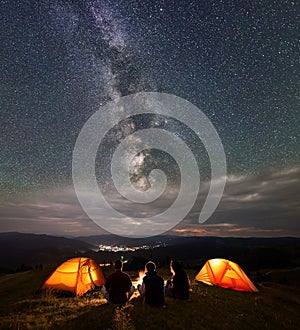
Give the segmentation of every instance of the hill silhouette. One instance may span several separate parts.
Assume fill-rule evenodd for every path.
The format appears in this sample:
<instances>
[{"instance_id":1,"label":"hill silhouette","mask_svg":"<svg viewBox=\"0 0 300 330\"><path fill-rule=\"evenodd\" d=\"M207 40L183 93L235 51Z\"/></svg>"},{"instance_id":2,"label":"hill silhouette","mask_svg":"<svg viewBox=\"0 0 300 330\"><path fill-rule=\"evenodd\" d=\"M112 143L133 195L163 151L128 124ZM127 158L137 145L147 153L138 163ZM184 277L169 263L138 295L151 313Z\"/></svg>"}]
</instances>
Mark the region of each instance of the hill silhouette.
<instances>
[{"instance_id":1,"label":"hill silhouette","mask_svg":"<svg viewBox=\"0 0 300 330\"><path fill-rule=\"evenodd\" d=\"M5 272L21 271L33 267L50 265L61 262L75 255L80 255L95 248L91 245L82 241L72 239L41 234L41 235L26 233L8 232L10 233L0 233L0 271Z\"/></svg>"},{"instance_id":2,"label":"hill silhouette","mask_svg":"<svg viewBox=\"0 0 300 330\"><path fill-rule=\"evenodd\" d=\"M182 237L165 235L143 239L137 239L125 238L114 235L105 235L85 237L68 238L46 235L15 233L0 233L0 270L5 273L29 269L38 267L53 266L57 265L69 258L79 256L88 256L101 263L114 261L118 257L128 261L128 268L131 264L133 268L140 268L146 259L152 259L162 266L166 266L171 258L184 261L188 268L200 269L207 259L216 258L224 258L234 261L239 264L247 271L266 269L294 268L300 266L299 258L300 252L300 238L231 238L209 237ZM121 251L117 252L103 251L98 251L98 244L136 246L146 245L148 249L142 249L135 251Z\"/></svg>"}]
</instances>

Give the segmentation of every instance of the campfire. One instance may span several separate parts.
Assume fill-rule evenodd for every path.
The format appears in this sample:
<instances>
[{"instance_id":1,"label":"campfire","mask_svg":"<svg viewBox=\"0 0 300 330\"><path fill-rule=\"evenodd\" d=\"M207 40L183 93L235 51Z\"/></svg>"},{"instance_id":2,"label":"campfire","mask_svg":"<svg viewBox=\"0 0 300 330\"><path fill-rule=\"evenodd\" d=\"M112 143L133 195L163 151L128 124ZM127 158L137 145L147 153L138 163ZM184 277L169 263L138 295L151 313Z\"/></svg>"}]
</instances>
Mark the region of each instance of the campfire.
<instances>
[{"instance_id":1,"label":"campfire","mask_svg":"<svg viewBox=\"0 0 300 330\"><path fill-rule=\"evenodd\" d=\"M138 273L138 275L135 280L132 281L133 285L136 287L140 284L142 284L144 276L145 276L145 272L147 271L143 270L139 270Z\"/></svg>"}]
</instances>

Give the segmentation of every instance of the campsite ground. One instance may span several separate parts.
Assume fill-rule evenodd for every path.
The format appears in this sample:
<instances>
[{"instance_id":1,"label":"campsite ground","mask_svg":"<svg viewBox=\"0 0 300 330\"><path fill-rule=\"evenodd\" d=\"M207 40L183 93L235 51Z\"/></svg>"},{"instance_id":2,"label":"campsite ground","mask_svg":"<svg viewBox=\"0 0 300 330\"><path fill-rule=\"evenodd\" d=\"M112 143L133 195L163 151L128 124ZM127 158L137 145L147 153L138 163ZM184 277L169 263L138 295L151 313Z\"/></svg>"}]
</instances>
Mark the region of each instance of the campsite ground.
<instances>
[{"instance_id":1,"label":"campsite ground","mask_svg":"<svg viewBox=\"0 0 300 330\"><path fill-rule=\"evenodd\" d=\"M280 275L272 276L284 276L284 284L269 280L258 285L259 293L236 292L231 290L208 286L191 280L191 300L184 302L166 298L166 308L152 308L142 304L137 294L130 302L123 306L115 306L107 303L99 291L91 292L81 297L66 297L36 292L47 276L49 269L24 272L13 276L7 275L0 280L0 329L107 329L116 330L127 329L224 329L298 329L300 325L299 305L300 301L300 287L293 282L293 278L299 274L299 270L287 272L281 271ZM166 279L170 277L169 269L159 269L159 273ZM189 270L189 275L192 280L195 275L194 270ZM112 269L106 269L105 273L109 273ZM292 278L291 283L288 277Z\"/></svg>"}]
</instances>

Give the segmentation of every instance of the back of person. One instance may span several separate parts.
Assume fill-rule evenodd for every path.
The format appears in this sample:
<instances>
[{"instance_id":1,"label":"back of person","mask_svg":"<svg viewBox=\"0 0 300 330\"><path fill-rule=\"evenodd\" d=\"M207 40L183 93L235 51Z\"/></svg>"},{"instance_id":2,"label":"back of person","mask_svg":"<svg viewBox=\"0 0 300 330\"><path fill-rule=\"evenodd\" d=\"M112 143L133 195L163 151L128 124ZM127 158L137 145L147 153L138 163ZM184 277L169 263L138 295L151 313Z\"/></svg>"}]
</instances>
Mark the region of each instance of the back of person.
<instances>
[{"instance_id":1,"label":"back of person","mask_svg":"<svg viewBox=\"0 0 300 330\"><path fill-rule=\"evenodd\" d=\"M145 267L147 271L145 276L143 279L143 284L138 286L138 289L144 302L149 305L154 306L160 307L164 305L164 282L163 278L157 275L156 270L156 266L153 262L149 261L146 265Z\"/></svg>"},{"instance_id":2,"label":"back of person","mask_svg":"<svg viewBox=\"0 0 300 330\"><path fill-rule=\"evenodd\" d=\"M168 290L170 296L171 296L177 299L189 299L189 280L188 276L186 272L178 262L174 261L172 261L170 266L173 273L172 280L171 290Z\"/></svg>"},{"instance_id":3,"label":"back of person","mask_svg":"<svg viewBox=\"0 0 300 330\"><path fill-rule=\"evenodd\" d=\"M128 293L130 289L131 285L131 281L128 275L120 271L116 271L116 272L112 274L109 276L105 285L109 293L109 300L113 303L125 303L128 299Z\"/></svg>"},{"instance_id":4,"label":"back of person","mask_svg":"<svg viewBox=\"0 0 300 330\"><path fill-rule=\"evenodd\" d=\"M174 298L179 299L188 299L189 297L189 280L186 272L182 269L176 272L172 279L173 285L173 292Z\"/></svg>"},{"instance_id":5,"label":"back of person","mask_svg":"<svg viewBox=\"0 0 300 330\"><path fill-rule=\"evenodd\" d=\"M110 302L116 304L125 303L130 298L133 293L135 289L128 274L127 274L122 271L123 264L121 260L115 260L115 270L117 270L108 277L105 284L101 289L101 291L105 298Z\"/></svg>"},{"instance_id":6,"label":"back of person","mask_svg":"<svg viewBox=\"0 0 300 330\"><path fill-rule=\"evenodd\" d=\"M163 306L164 304L164 280L154 272L148 272L144 278L143 280L145 287L145 303L146 303L152 306Z\"/></svg>"}]
</instances>

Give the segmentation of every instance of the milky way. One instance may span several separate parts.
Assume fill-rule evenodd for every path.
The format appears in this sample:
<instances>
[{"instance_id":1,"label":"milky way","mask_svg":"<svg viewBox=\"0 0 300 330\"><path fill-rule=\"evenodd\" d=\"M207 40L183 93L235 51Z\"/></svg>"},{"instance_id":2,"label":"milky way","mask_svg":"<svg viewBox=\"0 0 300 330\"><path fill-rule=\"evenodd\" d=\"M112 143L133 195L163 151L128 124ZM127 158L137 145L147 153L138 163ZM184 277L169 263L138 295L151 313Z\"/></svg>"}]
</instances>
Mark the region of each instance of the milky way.
<instances>
[{"instance_id":1,"label":"milky way","mask_svg":"<svg viewBox=\"0 0 300 330\"><path fill-rule=\"evenodd\" d=\"M275 6L261 0L239 6L239 2L147 1L140 3L136 1L2 1L2 43L1 122L2 126L1 143L1 186L6 192L51 184L59 184L70 178L70 167L72 147L80 128L88 117L107 101L139 91L162 91L183 97L192 102L208 115L219 132L225 147L228 160L229 171L236 173L256 173L264 168L285 166L299 161L299 132L300 48L299 7L295 2L285 1Z\"/></svg>"},{"instance_id":2,"label":"milky way","mask_svg":"<svg viewBox=\"0 0 300 330\"><path fill-rule=\"evenodd\" d=\"M120 97L143 91L155 91L177 95L191 102L204 112L215 126L223 143L226 155L229 175L260 175L266 171L294 167L299 165L300 87L300 7L296 1L280 1L274 2L257 0L246 3L239 1L136 1L132 0L104 1L65 0L15 1L1 0L1 82L0 187L2 196L53 187L57 188L71 183L72 152L77 137L86 120L103 105L110 101L117 101ZM143 121L135 120L127 121L121 129L121 136L130 126L129 133L148 123L148 127L162 127L177 132L199 154L198 163L207 162L205 153L192 133L170 119L152 117ZM146 157L149 164L149 153L137 155L139 161ZM209 175L208 164L202 164L202 169ZM104 152L107 157L110 144Z\"/></svg>"}]
</instances>

